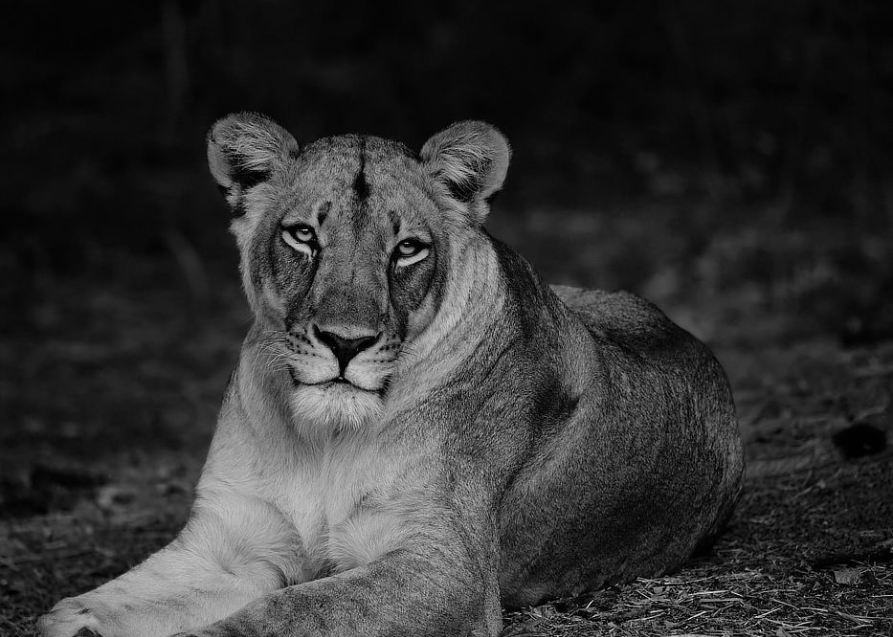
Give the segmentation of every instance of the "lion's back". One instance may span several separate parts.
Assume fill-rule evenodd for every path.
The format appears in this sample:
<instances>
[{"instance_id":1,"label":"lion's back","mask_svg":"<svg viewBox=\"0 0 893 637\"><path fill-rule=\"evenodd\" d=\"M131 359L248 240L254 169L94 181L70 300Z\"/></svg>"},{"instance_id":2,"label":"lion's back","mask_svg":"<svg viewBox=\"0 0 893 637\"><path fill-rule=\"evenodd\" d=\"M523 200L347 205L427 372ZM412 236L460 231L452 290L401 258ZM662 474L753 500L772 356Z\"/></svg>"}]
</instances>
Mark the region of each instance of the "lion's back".
<instances>
[{"instance_id":1,"label":"lion's back","mask_svg":"<svg viewBox=\"0 0 893 637\"><path fill-rule=\"evenodd\" d=\"M625 291L611 292L563 286L551 286L552 290L586 328L602 353L613 349L628 359L646 361L649 367L697 369L723 384L727 381L721 367L707 346L668 318L656 305L634 294Z\"/></svg>"},{"instance_id":2,"label":"lion's back","mask_svg":"<svg viewBox=\"0 0 893 637\"><path fill-rule=\"evenodd\" d=\"M692 400L717 427L710 434L737 439L738 432L730 386L724 370L708 346L672 321L654 304L632 293L582 289L563 286L552 286L553 291L584 326L592 337L602 370L606 378L628 375L639 378L639 389L665 394L671 390L684 400ZM654 400L660 396L643 396Z\"/></svg>"},{"instance_id":3,"label":"lion's back","mask_svg":"<svg viewBox=\"0 0 893 637\"><path fill-rule=\"evenodd\" d=\"M731 512L741 488L742 462L740 441L728 379L708 347L671 321L653 304L632 294L552 286L552 290L589 332L594 346L584 348L586 362L572 373L586 369L588 391L563 434L548 442L540 441L530 470L520 475L503 518L505 547L522 546L523 550L507 550L503 563L502 586L506 605L536 603L543 591L560 591L568 594L644 576L649 577L678 567L696 548L714 538ZM531 565L529 554L549 556ZM572 486L561 481L565 475L574 475ZM582 473L573 473L568 467L582 468ZM518 533L518 519L525 530Z\"/></svg>"},{"instance_id":4,"label":"lion's back","mask_svg":"<svg viewBox=\"0 0 893 637\"><path fill-rule=\"evenodd\" d=\"M675 435L686 434L689 450L700 448L695 457L710 448L716 457L706 464L719 484L713 485L726 501L719 509L726 509L708 535L715 533L740 493L743 470L742 449L731 388L724 370L708 346L669 319L655 304L629 292L610 292L552 285L552 290L584 325L594 341L606 383L616 391L629 384L623 379L636 378L633 400L656 404L672 396L684 407L677 415L679 429Z\"/></svg>"},{"instance_id":5,"label":"lion's back","mask_svg":"<svg viewBox=\"0 0 893 637\"><path fill-rule=\"evenodd\" d=\"M573 312L595 338L619 339L643 345L650 341L653 345L666 340L680 337L681 328L672 323L658 307L643 298L625 291L612 292L554 285L550 288Z\"/></svg>"}]
</instances>

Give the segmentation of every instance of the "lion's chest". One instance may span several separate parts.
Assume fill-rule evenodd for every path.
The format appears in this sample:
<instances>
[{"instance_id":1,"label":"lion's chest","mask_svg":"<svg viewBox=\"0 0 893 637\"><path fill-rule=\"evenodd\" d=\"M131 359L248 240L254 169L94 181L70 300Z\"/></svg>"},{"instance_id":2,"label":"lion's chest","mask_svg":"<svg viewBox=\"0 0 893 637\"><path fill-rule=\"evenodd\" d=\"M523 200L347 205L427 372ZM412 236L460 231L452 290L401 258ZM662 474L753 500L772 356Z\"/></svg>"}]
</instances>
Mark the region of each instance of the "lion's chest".
<instances>
[{"instance_id":1,"label":"lion's chest","mask_svg":"<svg viewBox=\"0 0 893 637\"><path fill-rule=\"evenodd\" d=\"M289 462L286 470L277 472L279 476L265 482L266 499L274 503L298 531L308 563L303 570L318 573L333 569L341 571L365 564L398 547L405 531L408 521L395 489L401 470L399 460L384 456L380 449L357 441L345 440L316 449L305 457Z\"/></svg>"}]
</instances>

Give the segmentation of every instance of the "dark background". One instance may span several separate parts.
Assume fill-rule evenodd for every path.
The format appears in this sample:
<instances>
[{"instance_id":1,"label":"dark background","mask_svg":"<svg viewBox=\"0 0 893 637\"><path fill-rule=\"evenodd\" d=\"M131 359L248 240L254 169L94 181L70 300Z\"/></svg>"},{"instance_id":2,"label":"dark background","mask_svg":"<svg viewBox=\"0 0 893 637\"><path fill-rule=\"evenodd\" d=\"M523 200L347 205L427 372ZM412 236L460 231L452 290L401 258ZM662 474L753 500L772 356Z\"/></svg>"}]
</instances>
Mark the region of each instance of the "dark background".
<instances>
[{"instance_id":1,"label":"dark background","mask_svg":"<svg viewBox=\"0 0 893 637\"><path fill-rule=\"evenodd\" d=\"M785 608L820 607L833 596L845 613L874 615L890 588L859 588L856 602L838 595L839 582L811 568L830 554L890 555L875 547L891 529L889 453L874 464L846 464L831 438L850 424L871 421L875 437L889 437L893 348L893 5L889 0L633 0L602 2L342 2L199 0L106 3L6 0L0 21L2 191L0 224L0 633L28 634L34 615L117 574L166 542L183 522L229 372L250 319L241 291L227 211L205 166L205 134L214 119L235 110L261 110L289 128L300 142L351 131L395 138L418 150L432 133L461 118L485 119L504 131L514 146L513 164L489 225L555 282L639 291L712 346L732 378L750 469L748 490L715 568L763 577L767 601L779 595L775 572L819 596L791 598ZM787 482L758 481L792 471Z\"/></svg>"}]
</instances>

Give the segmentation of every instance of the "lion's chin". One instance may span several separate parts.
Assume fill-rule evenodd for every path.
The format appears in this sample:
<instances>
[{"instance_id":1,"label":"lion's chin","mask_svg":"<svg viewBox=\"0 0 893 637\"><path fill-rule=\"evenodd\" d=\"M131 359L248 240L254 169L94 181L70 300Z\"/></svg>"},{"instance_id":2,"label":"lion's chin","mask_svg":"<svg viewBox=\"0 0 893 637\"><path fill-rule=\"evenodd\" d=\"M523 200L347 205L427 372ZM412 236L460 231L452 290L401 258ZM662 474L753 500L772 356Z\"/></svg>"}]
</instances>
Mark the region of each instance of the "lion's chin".
<instances>
[{"instance_id":1,"label":"lion's chin","mask_svg":"<svg viewBox=\"0 0 893 637\"><path fill-rule=\"evenodd\" d=\"M331 382L317 385L297 385L291 396L291 404L292 412L298 422L306 424L316 430L339 431L345 429L359 429L380 416L382 409L382 400L378 393L363 390L345 382Z\"/></svg>"}]
</instances>

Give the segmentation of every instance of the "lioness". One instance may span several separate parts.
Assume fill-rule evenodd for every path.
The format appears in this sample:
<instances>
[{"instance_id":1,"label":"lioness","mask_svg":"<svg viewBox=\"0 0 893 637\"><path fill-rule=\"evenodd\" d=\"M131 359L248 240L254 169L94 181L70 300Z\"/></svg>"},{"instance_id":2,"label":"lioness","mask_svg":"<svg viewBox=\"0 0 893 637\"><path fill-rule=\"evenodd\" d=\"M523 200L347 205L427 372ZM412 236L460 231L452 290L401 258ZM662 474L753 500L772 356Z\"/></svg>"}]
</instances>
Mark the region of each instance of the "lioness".
<instances>
[{"instance_id":1,"label":"lioness","mask_svg":"<svg viewBox=\"0 0 893 637\"><path fill-rule=\"evenodd\" d=\"M231 228L240 248L242 281L255 318L226 394L190 519L176 540L134 569L89 593L62 601L38 623L45 637L100 634L106 637L160 636L184 630L193 635L496 635L501 630L501 606L518 607L674 569L717 533L731 512L742 485L742 452L728 380L709 350L650 304L632 295L547 287L525 260L483 230L491 199L505 179L511 150L501 132L482 122L462 122L434 135L416 155L401 144L372 137L342 135L301 147L287 131L259 114L237 114L218 121L208 135L209 167L233 211Z\"/></svg>"}]
</instances>

